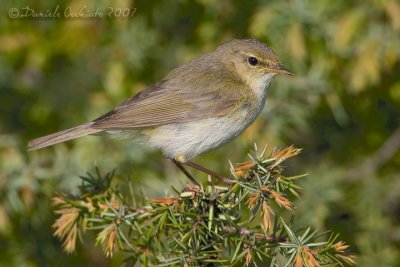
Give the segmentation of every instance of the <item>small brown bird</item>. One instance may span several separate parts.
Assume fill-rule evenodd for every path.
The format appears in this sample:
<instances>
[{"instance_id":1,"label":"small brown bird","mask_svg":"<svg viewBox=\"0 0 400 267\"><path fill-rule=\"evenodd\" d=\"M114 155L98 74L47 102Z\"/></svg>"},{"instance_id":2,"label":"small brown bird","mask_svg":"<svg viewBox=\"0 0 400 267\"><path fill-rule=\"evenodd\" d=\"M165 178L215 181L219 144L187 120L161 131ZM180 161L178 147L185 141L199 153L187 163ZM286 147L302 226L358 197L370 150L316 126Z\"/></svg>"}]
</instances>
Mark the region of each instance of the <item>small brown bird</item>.
<instances>
[{"instance_id":1,"label":"small brown bird","mask_svg":"<svg viewBox=\"0 0 400 267\"><path fill-rule=\"evenodd\" d=\"M144 142L155 148L160 149L166 157L172 159L189 178L194 178L183 168L182 163L200 170L217 177L225 178L189 160L202 153L218 147L235 138L254 121L264 106L267 90L272 79L277 73L293 75L291 71L284 67L275 53L264 44L256 40L246 39L243 40L234 40L224 43L211 53L205 54L171 71L165 78L125 101L109 112L90 122L34 140L29 143L29 150L35 150L87 135L104 133L131 138Z\"/></svg>"}]
</instances>

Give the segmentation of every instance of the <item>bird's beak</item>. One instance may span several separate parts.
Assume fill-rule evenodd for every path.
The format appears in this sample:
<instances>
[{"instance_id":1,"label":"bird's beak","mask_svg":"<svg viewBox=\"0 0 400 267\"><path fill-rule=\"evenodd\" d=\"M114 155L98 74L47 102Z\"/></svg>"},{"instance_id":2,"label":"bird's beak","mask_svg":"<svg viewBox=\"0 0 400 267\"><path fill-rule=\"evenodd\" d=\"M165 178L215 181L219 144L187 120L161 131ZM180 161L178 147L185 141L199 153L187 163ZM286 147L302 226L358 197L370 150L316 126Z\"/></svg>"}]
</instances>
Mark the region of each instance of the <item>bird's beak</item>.
<instances>
[{"instance_id":1,"label":"bird's beak","mask_svg":"<svg viewBox=\"0 0 400 267\"><path fill-rule=\"evenodd\" d=\"M292 71L286 68L282 65L276 65L278 66L268 67L264 68L265 71L273 72L279 74L283 74L292 76L295 74Z\"/></svg>"}]
</instances>

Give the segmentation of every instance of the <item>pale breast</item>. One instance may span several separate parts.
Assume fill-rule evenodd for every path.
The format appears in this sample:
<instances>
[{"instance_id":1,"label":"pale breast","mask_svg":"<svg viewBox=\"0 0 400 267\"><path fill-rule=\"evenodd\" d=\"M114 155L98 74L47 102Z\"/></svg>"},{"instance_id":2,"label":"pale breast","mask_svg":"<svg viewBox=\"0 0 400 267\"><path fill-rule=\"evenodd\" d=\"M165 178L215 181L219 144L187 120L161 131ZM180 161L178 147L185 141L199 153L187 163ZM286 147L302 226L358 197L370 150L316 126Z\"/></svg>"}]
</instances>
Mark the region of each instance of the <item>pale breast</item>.
<instances>
[{"instance_id":1,"label":"pale breast","mask_svg":"<svg viewBox=\"0 0 400 267\"><path fill-rule=\"evenodd\" d=\"M264 103L264 99L254 106L244 105L233 114L223 117L210 118L189 122L177 124L172 124L160 126L148 132L147 136L147 140L150 146L160 149L166 157L184 162L193 158L202 153L216 148L222 145L236 137L252 123L260 112Z\"/></svg>"}]
</instances>

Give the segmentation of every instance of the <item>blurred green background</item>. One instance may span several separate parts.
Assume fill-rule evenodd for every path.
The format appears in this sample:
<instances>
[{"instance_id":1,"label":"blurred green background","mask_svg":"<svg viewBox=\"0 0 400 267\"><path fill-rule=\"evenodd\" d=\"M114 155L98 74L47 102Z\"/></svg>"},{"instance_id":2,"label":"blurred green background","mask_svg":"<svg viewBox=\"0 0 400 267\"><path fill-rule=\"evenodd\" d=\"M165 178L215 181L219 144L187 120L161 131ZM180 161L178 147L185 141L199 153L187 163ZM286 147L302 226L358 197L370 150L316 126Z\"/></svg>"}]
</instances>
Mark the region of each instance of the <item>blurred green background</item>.
<instances>
[{"instance_id":1,"label":"blurred green background","mask_svg":"<svg viewBox=\"0 0 400 267\"><path fill-rule=\"evenodd\" d=\"M266 106L257 121L237 139L217 150L200 156L195 161L221 173L228 173L228 161L244 162L255 141L260 146L267 144L272 148L293 144L305 150L290 166L289 172L310 174L303 182L304 194L295 213L299 224L308 224L321 230L332 229L351 245L360 266L400 266L400 3L396 0L347 1L299 0L276 1L214 0L180 1L131 1L127 0L111 1L45 1L2 1L0 12L0 266L119 266L122 258L106 259L100 249L93 247L94 239L87 235L75 254L68 255L62 251L60 242L52 236L53 215L50 201L56 191L77 192L78 176L99 166L102 172L116 169L119 176L131 179L150 196L165 196L170 184L180 185L186 181L176 168L158 152L141 145L100 137L88 137L34 152L27 152L26 147L28 140L82 123L97 117L125 99L160 79L175 67L203 53L210 51L223 42L235 38L256 38L266 43L280 56L285 65L296 73L294 78L278 77L273 81ZM118 8L136 9L132 17L124 18L117 14L99 19L47 18L9 18L9 10L16 7L21 13L26 6L38 12L55 9L58 5L60 10L96 10L105 13ZM204 175L194 172L202 180Z\"/></svg>"}]
</instances>

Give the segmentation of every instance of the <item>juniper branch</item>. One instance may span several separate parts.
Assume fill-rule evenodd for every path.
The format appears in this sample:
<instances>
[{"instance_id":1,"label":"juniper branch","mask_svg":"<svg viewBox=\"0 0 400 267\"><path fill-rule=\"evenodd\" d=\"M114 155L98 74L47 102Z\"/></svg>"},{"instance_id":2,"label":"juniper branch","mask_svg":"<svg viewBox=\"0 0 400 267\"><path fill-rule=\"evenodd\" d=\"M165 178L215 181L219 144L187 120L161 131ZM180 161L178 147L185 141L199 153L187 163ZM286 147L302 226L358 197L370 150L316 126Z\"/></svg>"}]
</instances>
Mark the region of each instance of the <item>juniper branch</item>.
<instances>
[{"instance_id":1,"label":"juniper branch","mask_svg":"<svg viewBox=\"0 0 400 267\"><path fill-rule=\"evenodd\" d=\"M235 168L231 168L232 176L232 184L228 186L219 186L209 177L207 186L188 184L181 190L173 189L175 196L153 200L142 196L139 206L137 199L129 199L130 194L125 195L117 186L110 186L113 174L108 174L102 177L99 172L82 177L81 196L75 197L60 194L53 199L59 216L54 225L56 235L64 240L64 248L71 253L75 249L77 231L94 231L97 236L97 244L101 246L108 257L119 251L126 255L128 260L146 265L169 266L179 265L186 266L246 265L269 262L270 266L319 266L325 264L334 264L345 265L354 263L354 257L348 253L348 246L332 235L327 241L321 241L321 237L317 237L317 232L305 227L301 231L293 229L284 219L284 213L290 213L295 208L290 198L300 196L301 188L294 182L305 175L288 177L284 175L282 163L298 154L300 150L293 147L273 151L267 155L266 147L260 153L255 145L255 151L250 157L251 161L240 164Z\"/></svg>"}]
</instances>

